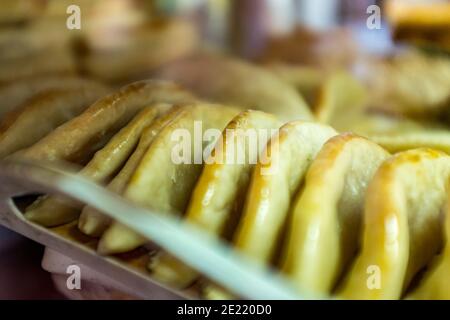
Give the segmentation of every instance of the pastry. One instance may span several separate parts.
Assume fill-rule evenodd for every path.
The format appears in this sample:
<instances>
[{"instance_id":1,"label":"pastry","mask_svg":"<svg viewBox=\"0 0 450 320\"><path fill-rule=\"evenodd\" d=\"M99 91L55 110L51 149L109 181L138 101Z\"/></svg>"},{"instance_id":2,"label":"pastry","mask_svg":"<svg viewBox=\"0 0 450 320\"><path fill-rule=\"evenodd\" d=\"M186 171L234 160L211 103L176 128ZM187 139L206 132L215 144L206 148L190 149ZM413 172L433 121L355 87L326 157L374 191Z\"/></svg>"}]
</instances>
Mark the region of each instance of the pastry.
<instances>
[{"instance_id":1,"label":"pastry","mask_svg":"<svg viewBox=\"0 0 450 320\"><path fill-rule=\"evenodd\" d=\"M450 154L450 133L448 130L440 129L423 129L421 130L412 130L400 133L379 133L370 135L370 139L379 144L391 152L397 152L422 147L428 147L443 151Z\"/></svg>"},{"instance_id":2,"label":"pastry","mask_svg":"<svg viewBox=\"0 0 450 320\"><path fill-rule=\"evenodd\" d=\"M214 128L223 128L232 117L238 113L238 109L199 103L188 107L182 111L168 124L161 130L148 149L130 180L124 192L124 197L142 206L164 213L181 215L186 209L190 195L201 172L202 166L203 149L215 141L203 142L203 148L194 148L195 143L190 143L189 149L191 157L185 162L176 163L173 157L177 152L177 145L183 141L174 140L173 132L177 130L193 137L195 122L200 120L203 130ZM98 246L98 252L102 254L109 254L130 251L146 243L143 238L119 223L113 223L103 234ZM196 159L201 160L196 163Z\"/></svg>"},{"instance_id":3,"label":"pastry","mask_svg":"<svg viewBox=\"0 0 450 320\"><path fill-rule=\"evenodd\" d=\"M263 66L273 72L283 80L291 85L297 89L304 98L305 98L309 105L313 105L315 99L316 93L318 89L324 80L325 76L325 72L317 68L312 67L308 66L298 65L291 65L283 63L278 62L276 63L269 63Z\"/></svg>"},{"instance_id":4,"label":"pastry","mask_svg":"<svg viewBox=\"0 0 450 320\"><path fill-rule=\"evenodd\" d=\"M374 63L369 66L370 70L373 74L369 79L373 101L376 102L376 107L383 110L417 118L427 118L438 115L448 108L450 99L450 62L445 57L433 56L428 56L419 52L412 51L397 55L388 60L385 60Z\"/></svg>"},{"instance_id":5,"label":"pastry","mask_svg":"<svg viewBox=\"0 0 450 320\"><path fill-rule=\"evenodd\" d=\"M42 92L32 97L23 104L5 115L0 123L0 157L4 157L17 151L31 146L59 126L70 120L81 113L94 102L108 92L107 88L99 84L94 84L74 89L50 89ZM36 119L46 119L42 121L36 121Z\"/></svg>"},{"instance_id":6,"label":"pastry","mask_svg":"<svg viewBox=\"0 0 450 320\"><path fill-rule=\"evenodd\" d=\"M19 154L32 159L49 160L64 160L78 162L85 162L100 148L107 142L112 135L123 127L134 115L145 107L155 102L178 103L194 100L192 95L172 83L153 81L141 81L128 85L115 93L99 100L87 109L83 113L62 125L29 148Z\"/></svg>"},{"instance_id":7,"label":"pastry","mask_svg":"<svg viewBox=\"0 0 450 320\"><path fill-rule=\"evenodd\" d=\"M277 246L280 242L283 230L286 223L291 201L300 190L306 173L311 163L326 141L337 134L330 126L310 122L294 121L282 126L278 134L272 137L268 144L264 155L255 167L251 180L250 187L246 197L246 202L242 216L233 239L233 243L238 250L258 261L266 263L271 262L274 257Z\"/></svg>"},{"instance_id":8,"label":"pastry","mask_svg":"<svg viewBox=\"0 0 450 320\"><path fill-rule=\"evenodd\" d=\"M92 80L73 76L49 75L51 76L40 76L30 77L17 81L12 82L0 87L0 119L9 112L20 106L33 96L37 94L51 89L56 90L73 90L86 88L100 86L98 83Z\"/></svg>"},{"instance_id":9,"label":"pastry","mask_svg":"<svg viewBox=\"0 0 450 320\"><path fill-rule=\"evenodd\" d=\"M107 187L109 190L122 195L131 177L141 161L143 156L155 138L159 133L180 111L180 107L174 106L166 114L161 116L154 121L147 127L143 131L136 148L121 170L110 182ZM109 218L94 208L87 206L82 209L78 224L79 230L88 235L96 237L100 237L106 229L110 225L111 221Z\"/></svg>"},{"instance_id":10,"label":"pastry","mask_svg":"<svg viewBox=\"0 0 450 320\"><path fill-rule=\"evenodd\" d=\"M227 104L240 106L244 109L255 109L274 114L284 121L301 119L306 120L312 120L311 113L303 99L292 87L265 69L240 60L227 57L209 54L200 54L168 65L158 72L155 77L171 80L184 86L203 98Z\"/></svg>"},{"instance_id":11,"label":"pastry","mask_svg":"<svg viewBox=\"0 0 450 320\"><path fill-rule=\"evenodd\" d=\"M448 200L445 211L444 226L443 225L444 238L444 247L442 251L430 264L418 285L411 294L407 295L406 299L435 300L450 300L450 287L448 286L450 265L450 247L449 243L450 233L450 203Z\"/></svg>"},{"instance_id":12,"label":"pastry","mask_svg":"<svg viewBox=\"0 0 450 320\"><path fill-rule=\"evenodd\" d=\"M347 120L348 115L355 116L363 111L367 103L367 95L366 88L358 81L349 74L343 71L333 73L326 78L319 90L317 101L315 105L314 112L316 119L320 122L327 123L333 126L338 125L338 127L344 127L339 123Z\"/></svg>"},{"instance_id":13,"label":"pastry","mask_svg":"<svg viewBox=\"0 0 450 320\"><path fill-rule=\"evenodd\" d=\"M159 67L190 54L194 51L199 41L197 31L192 23L186 21L174 19L166 20L158 19L154 19L133 32L128 32L127 37L114 47L101 49L92 48L82 62L83 68L90 76L109 82L121 82L148 75L152 71ZM117 37L117 33L113 33L108 29L102 34L93 28L88 36L89 41L88 45L96 46L108 40L112 41Z\"/></svg>"},{"instance_id":14,"label":"pastry","mask_svg":"<svg viewBox=\"0 0 450 320\"><path fill-rule=\"evenodd\" d=\"M421 268L425 267L439 250L442 244L441 219L441 210L446 202L448 191L448 182L450 175L450 157L442 152L424 148L411 150L396 154L382 164L369 185L365 202L364 219L360 252L345 276L337 291L338 297L353 299L400 299L413 278ZM368 271L378 270L381 277L380 283L369 283Z\"/></svg>"},{"instance_id":15,"label":"pastry","mask_svg":"<svg viewBox=\"0 0 450 320\"><path fill-rule=\"evenodd\" d=\"M25 56L21 56L3 60L0 63L0 85L32 76L43 75L59 74L58 75L76 74L76 63L73 54L69 48L49 47L29 54Z\"/></svg>"},{"instance_id":16,"label":"pastry","mask_svg":"<svg viewBox=\"0 0 450 320\"><path fill-rule=\"evenodd\" d=\"M424 298L447 298L447 290L439 284L446 279L448 226L441 225L443 209L448 201L449 155L429 148L400 151L425 144L446 150L446 132L428 123L372 114L356 102L363 101L364 95L354 80L342 73L335 73L326 81L329 97L319 100L322 109L314 109L322 122L296 120L286 123L271 114L202 101L172 83L155 81L145 81L134 83L98 100L75 117L69 116L65 123L48 129L49 133L35 138L29 147L13 153L11 157L25 156L35 160L68 161L82 166L79 174L136 204L162 214L178 216L188 223L226 241L243 256L261 266L268 266L285 275L301 293L306 291L341 298L375 299ZM117 263L128 263L124 256L145 252L153 242L92 207L56 195L44 195L27 208L25 218L46 227L77 228L87 235L100 238L90 238L89 245L103 255L116 255ZM195 270L167 252L153 249L151 258L140 265L153 279L175 288L187 288L197 282L210 297L234 297L233 293L211 283ZM352 133L339 133L330 125L352 102L360 117L368 121L360 125L369 137L365 138ZM239 129L276 130L256 139L259 152L246 154L250 141ZM50 88L36 91L23 105L50 92L71 92L72 88ZM370 281L369 271L381 271L380 287ZM22 106L15 106L11 112L31 115ZM398 153L391 156L383 147ZM232 136L226 133L231 129L236 130ZM381 141L382 131L388 140ZM397 129L392 123L403 123Z\"/></svg>"},{"instance_id":17,"label":"pastry","mask_svg":"<svg viewBox=\"0 0 450 320\"><path fill-rule=\"evenodd\" d=\"M120 169L133 151L144 129L151 124L156 117L167 112L171 106L166 104L146 107L141 111L123 128L115 135L111 139L104 147L97 152L84 168L80 170L79 174L97 183L104 183L109 181ZM40 224L49 227L55 226L70 222L76 219L80 213L81 206L75 202L62 196L44 196L37 200L30 206L26 210L25 217L29 220Z\"/></svg>"},{"instance_id":18,"label":"pastry","mask_svg":"<svg viewBox=\"0 0 450 320\"><path fill-rule=\"evenodd\" d=\"M265 145L273 133L282 123L272 115L259 111L252 111L248 110L239 114L226 126L219 141L214 148L210 156L206 161L201 175L193 191L186 213L186 221L197 225L207 232L229 238L235 227L241 213L251 177L251 173L258 156L258 147ZM152 257L149 268L155 278L165 283L169 283L175 286L185 288L199 276L196 272L167 253L163 252L159 255Z\"/></svg>"},{"instance_id":19,"label":"pastry","mask_svg":"<svg viewBox=\"0 0 450 320\"><path fill-rule=\"evenodd\" d=\"M385 150L376 144L364 138L351 134L343 134L332 138L326 142L312 163L307 173L302 191L292 205L293 209L286 242L284 248L283 270L292 280L293 284L301 289L306 289L312 292L326 293L330 294L341 274L356 252L360 232L360 228L366 188L379 166L389 155Z\"/></svg>"}]
</instances>

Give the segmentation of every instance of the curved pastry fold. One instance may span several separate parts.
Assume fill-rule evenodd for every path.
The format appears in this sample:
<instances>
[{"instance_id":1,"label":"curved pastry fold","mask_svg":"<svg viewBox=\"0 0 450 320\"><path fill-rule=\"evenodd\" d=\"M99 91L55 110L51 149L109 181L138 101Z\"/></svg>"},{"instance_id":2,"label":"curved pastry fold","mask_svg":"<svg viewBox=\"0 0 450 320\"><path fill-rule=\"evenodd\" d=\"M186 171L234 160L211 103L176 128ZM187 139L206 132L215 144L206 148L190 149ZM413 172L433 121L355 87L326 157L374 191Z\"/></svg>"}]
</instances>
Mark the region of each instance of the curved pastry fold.
<instances>
[{"instance_id":1,"label":"curved pastry fold","mask_svg":"<svg viewBox=\"0 0 450 320\"><path fill-rule=\"evenodd\" d=\"M450 173L450 157L442 152L424 148L406 151L396 154L382 164L368 187L365 205L362 247L352 266L338 289L338 295L344 298L367 299L396 299L400 298L416 273L427 264L438 251L442 245L441 218L441 210L446 200Z\"/></svg>"},{"instance_id":2,"label":"curved pastry fold","mask_svg":"<svg viewBox=\"0 0 450 320\"><path fill-rule=\"evenodd\" d=\"M116 176L110 182L107 187L109 190L122 195L132 175L135 171L147 150L155 138L159 133L180 111L180 107L173 106L168 113L158 118L147 127L143 131L136 148L124 166ZM81 213L78 224L78 228L85 234L99 238L110 224L111 220L93 207L85 206Z\"/></svg>"},{"instance_id":3,"label":"curved pastry fold","mask_svg":"<svg viewBox=\"0 0 450 320\"><path fill-rule=\"evenodd\" d=\"M366 189L369 182L379 166L389 155L384 149L367 139L351 134L342 134L332 138L325 144L312 163L306 175L303 189L293 204L292 215L286 243L284 249L283 269L299 288L322 294L329 294L345 267L356 252Z\"/></svg>"},{"instance_id":4,"label":"curved pastry fold","mask_svg":"<svg viewBox=\"0 0 450 320\"><path fill-rule=\"evenodd\" d=\"M78 162L84 162L90 158L92 154L104 145L109 139L113 135L127 123L143 108L153 103L182 103L195 100L191 94L183 90L174 84L161 81L139 81L126 86L117 92L99 100L77 117L62 125L29 148L21 152L21 156L42 160L64 160Z\"/></svg>"},{"instance_id":5,"label":"curved pastry fold","mask_svg":"<svg viewBox=\"0 0 450 320\"><path fill-rule=\"evenodd\" d=\"M275 116L259 111L246 111L241 113L230 122L222 133L220 143L216 144L212 154L205 165L200 178L194 190L186 215L187 221L197 224L207 231L219 235L227 237L234 228L229 226L239 213L242 209L245 195L249 185L251 172L259 157L259 151L252 148L264 146L282 124Z\"/></svg>"},{"instance_id":6,"label":"curved pastry fold","mask_svg":"<svg viewBox=\"0 0 450 320\"><path fill-rule=\"evenodd\" d=\"M444 234L444 248L439 256L435 257L431 264L426 271L423 278L420 282L418 286L407 298L412 299L435 300L450 300L450 287L449 285L450 277L450 202L448 198L445 211Z\"/></svg>"},{"instance_id":7,"label":"curved pastry fold","mask_svg":"<svg viewBox=\"0 0 450 320\"><path fill-rule=\"evenodd\" d=\"M108 90L103 86L99 84L94 84L91 86L69 90L57 90L51 89L43 92L33 97L19 108L6 114L0 124L0 159L21 149L31 146L53 130L81 113L91 105L95 101L106 94ZM36 121L36 119L41 119L41 121Z\"/></svg>"},{"instance_id":8,"label":"curved pastry fold","mask_svg":"<svg viewBox=\"0 0 450 320\"><path fill-rule=\"evenodd\" d=\"M234 229L241 213L250 180L251 172L259 156L260 147L265 145L272 134L280 127L281 122L272 115L259 111L244 111L234 118L223 131L222 135L205 164L202 172L192 194L186 214L186 221L197 225L207 232L220 236L229 237ZM168 253L163 252L159 255L154 257L148 266L155 278L165 283L169 283L179 287L185 287L194 281L198 274Z\"/></svg>"},{"instance_id":9,"label":"curved pastry fold","mask_svg":"<svg viewBox=\"0 0 450 320\"><path fill-rule=\"evenodd\" d=\"M258 261L269 262L274 258L274 250L279 245L290 207L291 200L300 189L309 166L323 145L328 139L337 134L335 130L328 126L311 122L295 121L285 124L271 139L267 145L265 153L255 167L246 199L245 208L233 241L236 247L242 252Z\"/></svg>"},{"instance_id":10,"label":"curved pastry fold","mask_svg":"<svg viewBox=\"0 0 450 320\"><path fill-rule=\"evenodd\" d=\"M145 108L139 113L107 143L105 147L99 150L89 162L78 174L97 183L105 183L111 179L123 165L135 148L143 130L161 113L167 112L171 105L156 105ZM28 220L38 223L47 227L57 226L75 220L80 213L81 205L74 201L65 197L57 195L51 196L44 196L35 201L32 205L27 208L25 216Z\"/></svg>"},{"instance_id":11,"label":"curved pastry fold","mask_svg":"<svg viewBox=\"0 0 450 320\"><path fill-rule=\"evenodd\" d=\"M221 56L207 55L203 54L170 64L158 73L158 77L174 81L193 91L201 97L222 103L240 106L245 109L250 108L274 114L282 120L311 120L313 117L306 103L295 89L268 70L242 61Z\"/></svg>"},{"instance_id":12,"label":"curved pastry fold","mask_svg":"<svg viewBox=\"0 0 450 320\"><path fill-rule=\"evenodd\" d=\"M156 136L130 180L124 192L124 197L140 205L169 214L184 214L189 198L202 169L203 150L207 150L213 141L202 141L199 148L195 146L202 137L196 137L196 123L201 124L202 130L215 129L222 130L231 118L238 113L237 109L211 104L195 104L185 108ZM126 227L118 223L114 223L103 234L98 246L98 251L102 254L109 254L130 251L146 243L145 239ZM174 158L174 154L179 155L177 149L188 140L191 158L178 163ZM200 159L199 163L195 163L195 159Z\"/></svg>"}]
</instances>

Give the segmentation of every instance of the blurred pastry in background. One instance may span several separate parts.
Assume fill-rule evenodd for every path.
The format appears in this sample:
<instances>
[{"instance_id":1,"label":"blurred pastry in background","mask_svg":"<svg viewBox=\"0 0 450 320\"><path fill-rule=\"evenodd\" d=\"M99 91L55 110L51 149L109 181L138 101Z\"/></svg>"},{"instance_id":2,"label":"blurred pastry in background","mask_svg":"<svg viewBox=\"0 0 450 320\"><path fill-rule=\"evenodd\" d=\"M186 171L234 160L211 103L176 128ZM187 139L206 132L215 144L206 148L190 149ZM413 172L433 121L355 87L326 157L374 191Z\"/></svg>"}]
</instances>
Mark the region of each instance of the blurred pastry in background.
<instances>
[{"instance_id":1,"label":"blurred pastry in background","mask_svg":"<svg viewBox=\"0 0 450 320\"><path fill-rule=\"evenodd\" d=\"M332 69L339 67L348 66L352 64L358 54L358 47L353 38L350 31L344 28L338 28L323 32L321 31L315 31L298 25L292 32L286 35L278 36L268 40L266 48L262 51L258 61L265 62L282 62L294 65L305 65L314 66L326 69Z\"/></svg>"},{"instance_id":2,"label":"blurred pastry in background","mask_svg":"<svg viewBox=\"0 0 450 320\"><path fill-rule=\"evenodd\" d=\"M45 0L2 0L0 3L0 24L4 25L7 24L21 23L30 19L34 17L42 11L45 5Z\"/></svg>"},{"instance_id":3,"label":"blurred pastry in background","mask_svg":"<svg viewBox=\"0 0 450 320\"><path fill-rule=\"evenodd\" d=\"M284 120L303 119L312 119L312 115L306 103L300 94L290 85L266 69L240 59L209 53L201 53L168 65L157 72L154 77L173 81L182 85L202 98L217 102L240 106L272 113Z\"/></svg>"},{"instance_id":4,"label":"blurred pastry in background","mask_svg":"<svg viewBox=\"0 0 450 320\"><path fill-rule=\"evenodd\" d=\"M427 117L439 115L450 107L450 60L445 57L427 55L423 53L410 50L403 53L397 54L390 58L373 62L369 67L372 76L368 79L370 84L371 90L374 96L372 100L376 108L402 115L418 117Z\"/></svg>"},{"instance_id":5,"label":"blurred pastry in background","mask_svg":"<svg viewBox=\"0 0 450 320\"><path fill-rule=\"evenodd\" d=\"M129 33L123 43L104 43L105 48L101 48L101 42L109 40L101 39L103 36L100 32L96 31L96 35L88 35L87 54L82 61L84 71L88 74L99 79L110 82L124 82L140 78L145 78L152 71L161 66L190 54L196 50L199 44L198 32L193 24L188 21L175 19L166 19L152 19Z\"/></svg>"},{"instance_id":6,"label":"blurred pastry in background","mask_svg":"<svg viewBox=\"0 0 450 320\"><path fill-rule=\"evenodd\" d=\"M325 80L326 72L318 68L304 65L291 65L281 62L274 62L263 65L268 69L295 88L305 99L309 105L313 105L320 85Z\"/></svg>"}]
</instances>

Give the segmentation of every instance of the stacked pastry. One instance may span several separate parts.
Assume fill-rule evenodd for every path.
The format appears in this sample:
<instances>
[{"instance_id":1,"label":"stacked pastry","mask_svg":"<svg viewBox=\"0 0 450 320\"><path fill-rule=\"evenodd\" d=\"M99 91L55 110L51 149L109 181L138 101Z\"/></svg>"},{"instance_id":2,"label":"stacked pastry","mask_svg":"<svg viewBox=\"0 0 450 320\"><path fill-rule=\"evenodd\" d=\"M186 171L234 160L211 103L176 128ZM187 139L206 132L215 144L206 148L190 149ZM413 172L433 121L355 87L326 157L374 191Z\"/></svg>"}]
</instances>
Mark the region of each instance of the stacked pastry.
<instances>
[{"instance_id":1,"label":"stacked pastry","mask_svg":"<svg viewBox=\"0 0 450 320\"><path fill-rule=\"evenodd\" d=\"M244 107L221 105L200 100L171 82L147 81L134 83L110 94L104 85L83 79L71 78L62 83L49 79L36 83L27 81L2 89L8 106L3 116L0 134L0 153L2 157L24 157L45 161L67 161L81 165L80 175L98 183L139 205L166 214L176 215L227 241L237 250L260 263L273 266L288 277L295 287L342 298L373 299L423 298L450 299L447 283L450 256L446 240L450 232L450 212L447 208L450 157L443 152L427 148L418 148L391 154L375 142L352 133L339 133L329 125L312 120L310 113L299 104L286 105L281 110L261 104L265 111L251 111ZM114 255L145 247L150 241L94 209L61 196L43 195L26 209L25 218L49 228L76 222L80 231L98 240L97 251L104 255ZM189 287L202 276L169 254L162 251L153 256L148 266L151 275L160 281L179 288ZM189 146L192 162L177 162L172 158L179 142L174 136L180 130L194 138L196 122L200 122L204 131L216 129L223 133L201 141L201 148ZM338 109L339 103L325 103L316 115L321 120ZM351 90L345 90L335 101L344 101ZM265 132L269 134L255 136L253 143L248 132ZM210 283L204 292L218 291ZM254 145L263 147L251 152ZM26 91L28 96L17 94ZM245 161L238 161L240 154Z\"/></svg>"}]
</instances>

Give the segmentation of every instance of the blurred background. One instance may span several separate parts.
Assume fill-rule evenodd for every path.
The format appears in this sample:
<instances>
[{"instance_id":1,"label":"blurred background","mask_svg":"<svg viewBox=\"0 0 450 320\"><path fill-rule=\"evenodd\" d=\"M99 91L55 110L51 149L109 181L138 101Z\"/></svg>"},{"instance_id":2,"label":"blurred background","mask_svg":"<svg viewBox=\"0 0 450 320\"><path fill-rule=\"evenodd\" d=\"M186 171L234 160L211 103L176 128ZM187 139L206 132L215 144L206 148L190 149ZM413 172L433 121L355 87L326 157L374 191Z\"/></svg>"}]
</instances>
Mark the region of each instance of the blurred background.
<instances>
[{"instance_id":1,"label":"blurred background","mask_svg":"<svg viewBox=\"0 0 450 320\"><path fill-rule=\"evenodd\" d=\"M224 63L221 59L229 59L264 69L296 89L304 98L318 117L323 117L339 130L351 130L363 134L398 133L399 128L448 130L447 123L450 92L450 5L449 1L365 0L74 0L1 0L0 5L0 88L29 78L73 75L92 78L116 87L132 81L150 77L172 79L187 87L199 95L218 100L227 94L212 88L211 74L226 82L228 66L221 72L205 75L205 70L214 70ZM52 287L50 276L40 268L43 247L0 227L0 298L63 298ZM345 97L345 118L321 114L324 92L339 91L341 82L345 83L345 92L354 92L350 97ZM356 98L358 89L346 80L336 80L336 74L344 71L366 90L364 104ZM69 18L76 12L68 9L71 4L80 7L80 29ZM239 73L240 80L246 80L244 73ZM341 81L335 86L333 81Z\"/></svg>"}]
</instances>

